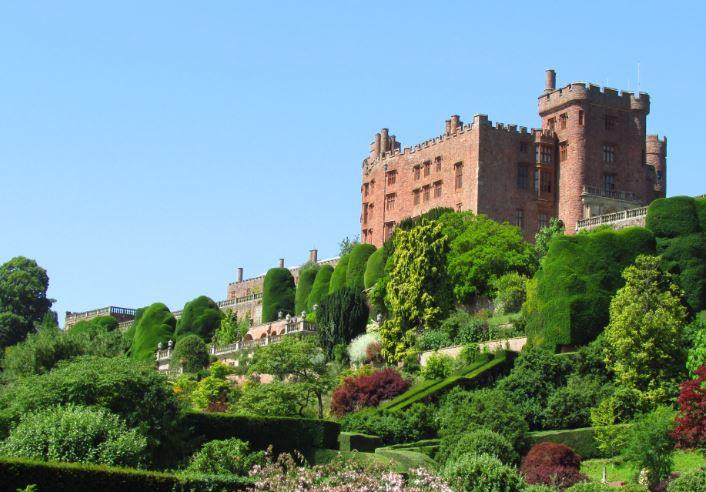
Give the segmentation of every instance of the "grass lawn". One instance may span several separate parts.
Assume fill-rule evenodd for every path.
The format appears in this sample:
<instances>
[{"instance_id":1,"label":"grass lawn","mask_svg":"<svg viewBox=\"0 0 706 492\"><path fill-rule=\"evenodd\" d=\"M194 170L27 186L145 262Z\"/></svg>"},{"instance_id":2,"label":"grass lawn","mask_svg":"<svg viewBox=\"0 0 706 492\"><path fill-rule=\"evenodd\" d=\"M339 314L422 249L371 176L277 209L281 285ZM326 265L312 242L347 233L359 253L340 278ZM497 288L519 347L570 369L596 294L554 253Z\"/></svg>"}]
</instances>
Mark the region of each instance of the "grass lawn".
<instances>
[{"instance_id":1,"label":"grass lawn","mask_svg":"<svg viewBox=\"0 0 706 492\"><path fill-rule=\"evenodd\" d=\"M581 468L582 472L590 477L594 481L601 481L603 464L607 464L607 479L609 482L620 481L630 482L635 475L636 471L633 467L625 463L606 459L592 459L583 461ZM676 451L674 457L674 463L673 470L680 472L688 472L706 466L706 461L702 456L695 452Z\"/></svg>"},{"instance_id":2,"label":"grass lawn","mask_svg":"<svg viewBox=\"0 0 706 492\"><path fill-rule=\"evenodd\" d=\"M314 449L314 464L324 464L329 462L339 455L347 459L359 460L362 463L368 464L377 463L385 465L389 465L394 462L390 458L378 454L354 451L340 451L329 449Z\"/></svg>"},{"instance_id":3,"label":"grass lawn","mask_svg":"<svg viewBox=\"0 0 706 492\"><path fill-rule=\"evenodd\" d=\"M519 313L511 313L497 316L493 316L488 319L488 325L493 327L511 322L518 317L519 317Z\"/></svg>"}]
</instances>

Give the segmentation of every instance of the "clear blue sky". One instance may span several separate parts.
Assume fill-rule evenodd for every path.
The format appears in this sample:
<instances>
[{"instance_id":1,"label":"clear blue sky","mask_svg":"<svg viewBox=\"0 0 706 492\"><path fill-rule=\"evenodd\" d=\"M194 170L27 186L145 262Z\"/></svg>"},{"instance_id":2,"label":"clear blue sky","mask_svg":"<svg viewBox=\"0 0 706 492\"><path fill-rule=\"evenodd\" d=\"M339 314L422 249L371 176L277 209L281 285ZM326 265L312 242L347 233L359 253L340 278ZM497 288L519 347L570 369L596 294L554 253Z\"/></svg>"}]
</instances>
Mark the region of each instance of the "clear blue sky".
<instances>
[{"instance_id":1,"label":"clear blue sky","mask_svg":"<svg viewBox=\"0 0 706 492\"><path fill-rule=\"evenodd\" d=\"M596 2L543 5L535 2L340 2L124 1L116 2L4 1L0 8L0 261L19 255L35 258L49 273L58 314L110 305L138 307L160 300L175 310L200 293L222 300L238 266L244 266L246 276L262 273L284 256L289 266L305 261L309 248L318 247L321 257L335 256L340 238L359 233L359 193L361 164L374 133L385 125L406 146L442 133L445 119L456 112L469 122L474 113L487 113L491 120L538 127L537 96L541 93L545 68L556 68L559 86L578 80L635 90L638 60L641 67L641 88L653 97L647 132L669 136L668 194L706 194L706 165L704 161L705 3Z\"/></svg>"}]
</instances>

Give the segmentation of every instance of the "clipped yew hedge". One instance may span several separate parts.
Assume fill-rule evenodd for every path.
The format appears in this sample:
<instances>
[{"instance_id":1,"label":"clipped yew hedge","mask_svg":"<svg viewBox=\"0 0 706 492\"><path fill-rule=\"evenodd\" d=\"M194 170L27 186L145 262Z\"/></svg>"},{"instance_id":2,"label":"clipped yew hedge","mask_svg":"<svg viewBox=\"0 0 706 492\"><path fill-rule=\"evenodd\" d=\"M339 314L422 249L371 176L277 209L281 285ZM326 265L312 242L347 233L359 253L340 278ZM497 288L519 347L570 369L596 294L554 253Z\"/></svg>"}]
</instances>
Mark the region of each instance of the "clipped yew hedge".
<instances>
[{"instance_id":1,"label":"clipped yew hedge","mask_svg":"<svg viewBox=\"0 0 706 492\"><path fill-rule=\"evenodd\" d=\"M364 276L366 269L366 265L369 258L376 250L375 246L371 244L359 243L354 246L349 256L346 274L346 286L361 292L365 288L364 281Z\"/></svg>"},{"instance_id":2,"label":"clipped yew hedge","mask_svg":"<svg viewBox=\"0 0 706 492\"><path fill-rule=\"evenodd\" d=\"M355 450L361 452L374 452L376 448L382 446L382 440L380 437L356 432L340 432L338 439L339 445L339 450L346 452Z\"/></svg>"},{"instance_id":3,"label":"clipped yew hedge","mask_svg":"<svg viewBox=\"0 0 706 492\"><path fill-rule=\"evenodd\" d=\"M319 304L322 298L328 294L331 277L335 269L330 265L323 265L318 271L310 293L308 298L307 307L308 311L312 311L314 305Z\"/></svg>"},{"instance_id":4,"label":"clipped yew hedge","mask_svg":"<svg viewBox=\"0 0 706 492\"><path fill-rule=\"evenodd\" d=\"M295 300L295 312L298 316L303 311L308 309L308 300L314 285L319 269L318 265L313 264L304 267L300 272L299 279L296 289Z\"/></svg>"},{"instance_id":5,"label":"clipped yew hedge","mask_svg":"<svg viewBox=\"0 0 706 492\"><path fill-rule=\"evenodd\" d=\"M176 325L175 336L177 339L192 334L199 336L205 341L210 341L213 335L220 325L223 314L220 310L216 302L206 296L200 296L185 304L181 316Z\"/></svg>"},{"instance_id":6,"label":"clipped yew hedge","mask_svg":"<svg viewBox=\"0 0 706 492\"><path fill-rule=\"evenodd\" d=\"M369 257L367 261L364 276L364 287L368 289L374 286L383 275L386 261L385 251L382 247L372 253Z\"/></svg>"},{"instance_id":7,"label":"clipped yew hedge","mask_svg":"<svg viewBox=\"0 0 706 492\"><path fill-rule=\"evenodd\" d=\"M338 262L336 266L330 279L329 288L328 293L330 294L341 288L346 286L347 280L347 273L348 265L350 258L349 254L341 257Z\"/></svg>"},{"instance_id":8,"label":"clipped yew hedge","mask_svg":"<svg viewBox=\"0 0 706 492\"><path fill-rule=\"evenodd\" d=\"M173 338L176 324L176 320L166 305L162 303L154 303L142 311L138 321L134 325L134 334L130 350L130 356L135 359L139 360L148 361L154 360L155 352L160 341L166 347L168 340Z\"/></svg>"},{"instance_id":9,"label":"clipped yew hedge","mask_svg":"<svg viewBox=\"0 0 706 492\"><path fill-rule=\"evenodd\" d=\"M263 285L262 312L262 322L265 323L276 320L280 311L284 313L294 314L295 302L295 285L293 277L288 268L272 268L266 273Z\"/></svg>"}]
</instances>

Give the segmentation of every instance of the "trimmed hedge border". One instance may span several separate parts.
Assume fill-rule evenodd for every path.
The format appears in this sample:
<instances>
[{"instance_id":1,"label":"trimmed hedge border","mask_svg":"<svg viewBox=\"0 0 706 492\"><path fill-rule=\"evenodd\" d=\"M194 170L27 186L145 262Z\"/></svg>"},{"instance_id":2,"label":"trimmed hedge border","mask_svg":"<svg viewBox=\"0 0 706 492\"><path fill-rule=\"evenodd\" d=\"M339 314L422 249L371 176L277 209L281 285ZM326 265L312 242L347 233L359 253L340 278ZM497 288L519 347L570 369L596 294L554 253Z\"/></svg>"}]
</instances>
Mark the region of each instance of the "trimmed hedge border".
<instances>
[{"instance_id":1,"label":"trimmed hedge border","mask_svg":"<svg viewBox=\"0 0 706 492\"><path fill-rule=\"evenodd\" d=\"M285 417L239 416L210 413L189 412L184 416L183 424L189 431L191 435L187 441L194 451L204 443L213 440L219 440L231 438L238 438L249 442L251 449L264 450L271 445L275 454L297 450L301 451L305 455L316 448L338 449L338 438L340 431L340 425L336 422L316 419Z\"/></svg>"},{"instance_id":2,"label":"trimmed hedge border","mask_svg":"<svg viewBox=\"0 0 706 492\"><path fill-rule=\"evenodd\" d=\"M374 452L376 448L380 447L382 444L382 440L380 437L356 432L340 432L338 439L340 452L341 451L347 452L355 450L361 452Z\"/></svg>"},{"instance_id":3,"label":"trimmed hedge border","mask_svg":"<svg viewBox=\"0 0 706 492\"><path fill-rule=\"evenodd\" d=\"M570 447L584 459L599 458L601 454L597 447L595 439L595 429L592 427L563 430L554 430L530 432L528 435L530 446L543 442L551 442L564 444ZM625 426L630 424L620 424L618 425Z\"/></svg>"},{"instance_id":4,"label":"trimmed hedge border","mask_svg":"<svg viewBox=\"0 0 706 492\"><path fill-rule=\"evenodd\" d=\"M130 490L132 492L182 492L190 491L201 492L227 490L244 490L253 484L253 479L246 477L204 475L186 476L132 469L73 463L58 463L4 458L0 458L0 482L4 490L22 489L31 484L35 484L40 492L51 490L55 492L96 491L106 492Z\"/></svg>"}]
</instances>

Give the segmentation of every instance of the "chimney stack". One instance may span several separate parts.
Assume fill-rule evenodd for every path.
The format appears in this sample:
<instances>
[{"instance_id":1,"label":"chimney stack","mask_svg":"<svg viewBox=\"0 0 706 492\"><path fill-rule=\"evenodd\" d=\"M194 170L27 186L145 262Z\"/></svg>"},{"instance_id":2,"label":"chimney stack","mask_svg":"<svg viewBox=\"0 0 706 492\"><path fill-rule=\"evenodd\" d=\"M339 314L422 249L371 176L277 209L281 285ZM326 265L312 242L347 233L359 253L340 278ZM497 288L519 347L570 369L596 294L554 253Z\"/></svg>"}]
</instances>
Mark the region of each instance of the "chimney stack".
<instances>
[{"instance_id":1,"label":"chimney stack","mask_svg":"<svg viewBox=\"0 0 706 492\"><path fill-rule=\"evenodd\" d=\"M309 252L309 262L316 263L318 262L318 250L316 249L311 249Z\"/></svg>"},{"instance_id":2,"label":"chimney stack","mask_svg":"<svg viewBox=\"0 0 706 492\"><path fill-rule=\"evenodd\" d=\"M239 267L237 270L237 282L239 283L243 281L243 271L244 271L243 267Z\"/></svg>"},{"instance_id":3,"label":"chimney stack","mask_svg":"<svg viewBox=\"0 0 706 492\"><path fill-rule=\"evenodd\" d=\"M279 261L279 268L284 268L284 260L285 262L284 258L280 258Z\"/></svg>"},{"instance_id":4,"label":"chimney stack","mask_svg":"<svg viewBox=\"0 0 706 492\"><path fill-rule=\"evenodd\" d=\"M547 93L553 92L556 88L556 74L555 70L551 69L547 69L545 72L545 88L544 92Z\"/></svg>"},{"instance_id":5,"label":"chimney stack","mask_svg":"<svg viewBox=\"0 0 706 492\"><path fill-rule=\"evenodd\" d=\"M450 133L454 133L454 132L458 131L459 128L461 124L460 117L459 115L453 115L451 116L450 125Z\"/></svg>"}]
</instances>

